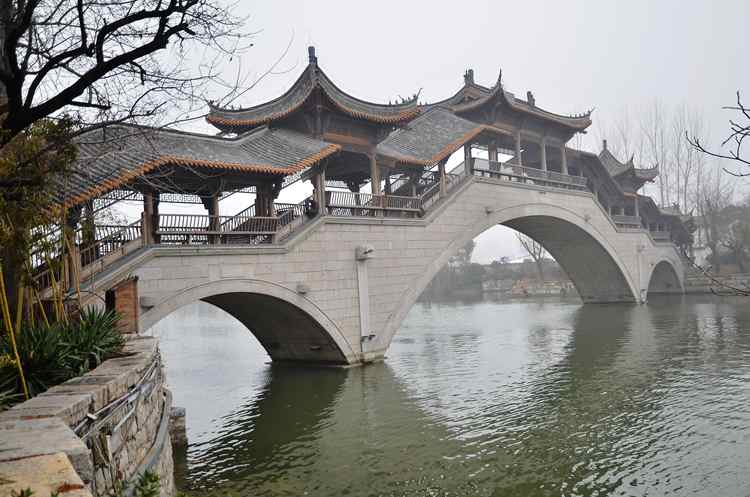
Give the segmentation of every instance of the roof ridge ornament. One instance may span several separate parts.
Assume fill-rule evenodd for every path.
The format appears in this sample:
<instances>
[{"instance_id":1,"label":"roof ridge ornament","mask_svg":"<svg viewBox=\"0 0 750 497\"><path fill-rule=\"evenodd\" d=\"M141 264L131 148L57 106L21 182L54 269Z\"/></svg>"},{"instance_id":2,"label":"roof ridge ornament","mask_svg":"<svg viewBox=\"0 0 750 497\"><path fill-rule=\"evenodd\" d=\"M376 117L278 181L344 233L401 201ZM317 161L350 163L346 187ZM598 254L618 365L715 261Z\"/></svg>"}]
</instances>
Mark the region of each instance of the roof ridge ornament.
<instances>
[{"instance_id":1,"label":"roof ridge ornament","mask_svg":"<svg viewBox=\"0 0 750 497\"><path fill-rule=\"evenodd\" d=\"M308 46L308 53L309 63L317 65L317 61L316 50L314 46Z\"/></svg>"},{"instance_id":2,"label":"roof ridge ornament","mask_svg":"<svg viewBox=\"0 0 750 497\"><path fill-rule=\"evenodd\" d=\"M467 69L464 74L464 83L466 86L473 85L475 84L474 75L474 70L472 69Z\"/></svg>"},{"instance_id":3,"label":"roof ridge ornament","mask_svg":"<svg viewBox=\"0 0 750 497\"><path fill-rule=\"evenodd\" d=\"M536 107L535 97L534 96L531 90L527 91L527 103L532 107Z\"/></svg>"}]
</instances>

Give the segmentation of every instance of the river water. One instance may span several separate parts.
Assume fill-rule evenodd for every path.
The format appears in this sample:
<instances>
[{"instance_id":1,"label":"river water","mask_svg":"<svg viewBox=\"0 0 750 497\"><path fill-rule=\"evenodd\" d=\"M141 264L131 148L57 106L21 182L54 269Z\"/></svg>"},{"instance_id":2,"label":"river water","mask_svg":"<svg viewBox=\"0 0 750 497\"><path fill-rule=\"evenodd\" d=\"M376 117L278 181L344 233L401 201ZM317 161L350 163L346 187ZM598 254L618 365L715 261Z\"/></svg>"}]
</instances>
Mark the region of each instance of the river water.
<instances>
[{"instance_id":1,"label":"river water","mask_svg":"<svg viewBox=\"0 0 750 497\"><path fill-rule=\"evenodd\" d=\"M351 369L272 367L255 339L236 321L207 304L197 304L172 315L157 326L175 404L186 408L189 447L176 452L178 485L193 496L540 496L651 495L750 496L750 300L708 297L655 298L647 305L590 305L558 301L415 305L395 338L384 363Z\"/></svg>"}]
</instances>

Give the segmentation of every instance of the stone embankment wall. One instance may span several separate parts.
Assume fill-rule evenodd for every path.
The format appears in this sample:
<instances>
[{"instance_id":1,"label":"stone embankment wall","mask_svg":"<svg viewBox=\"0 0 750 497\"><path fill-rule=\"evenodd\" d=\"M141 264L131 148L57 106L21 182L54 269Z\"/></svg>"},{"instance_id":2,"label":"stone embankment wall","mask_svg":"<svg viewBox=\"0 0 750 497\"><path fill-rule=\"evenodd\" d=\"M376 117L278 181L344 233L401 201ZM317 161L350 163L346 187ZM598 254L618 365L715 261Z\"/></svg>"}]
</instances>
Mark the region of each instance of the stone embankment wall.
<instances>
[{"instance_id":1,"label":"stone embankment wall","mask_svg":"<svg viewBox=\"0 0 750 497\"><path fill-rule=\"evenodd\" d=\"M689 274L685 279L685 293L691 293L695 294L704 293L712 293L712 289L717 292L725 292L730 289L726 287L741 289L750 289L750 274L746 273L742 274L722 275L714 277L719 283L713 281L705 275L699 273L697 274Z\"/></svg>"},{"instance_id":2,"label":"stone embankment wall","mask_svg":"<svg viewBox=\"0 0 750 497\"><path fill-rule=\"evenodd\" d=\"M91 372L50 389L44 393L0 414L0 497L27 487L35 491L36 497L46 497L56 492L62 497L101 497L109 494L119 482L127 483L146 470L156 472L161 478L163 497L174 494L172 450L168 430L171 396L164 386L164 376L157 339L149 337L130 337L121 357L108 360Z\"/></svg>"}]
</instances>

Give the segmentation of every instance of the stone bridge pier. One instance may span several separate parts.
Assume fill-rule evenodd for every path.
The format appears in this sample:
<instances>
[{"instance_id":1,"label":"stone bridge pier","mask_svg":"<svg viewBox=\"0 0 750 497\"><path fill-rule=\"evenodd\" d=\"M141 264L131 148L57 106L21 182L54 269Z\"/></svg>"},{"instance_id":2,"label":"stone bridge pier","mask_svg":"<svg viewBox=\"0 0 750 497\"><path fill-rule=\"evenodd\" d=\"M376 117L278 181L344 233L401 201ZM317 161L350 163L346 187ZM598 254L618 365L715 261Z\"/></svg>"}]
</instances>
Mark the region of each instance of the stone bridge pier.
<instances>
[{"instance_id":1,"label":"stone bridge pier","mask_svg":"<svg viewBox=\"0 0 750 497\"><path fill-rule=\"evenodd\" d=\"M654 241L646 230L618 228L590 192L543 188L535 185L470 176L423 218L411 219L380 217L319 217L284 243L276 246L150 246L136 252L95 279L91 289L99 293L131 275L137 277L138 322L141 333L184 305L201 300L220 307L248 326L274 361L301 361L341 364L357 364L383 358L396 331L419 295L444 264L469 240L497 224L507 225L538 240L565 269L585 303L612 302L643 303L651 292L681 292L683 271L681 259L673 243Z\"/></svg>"}]
</instances>

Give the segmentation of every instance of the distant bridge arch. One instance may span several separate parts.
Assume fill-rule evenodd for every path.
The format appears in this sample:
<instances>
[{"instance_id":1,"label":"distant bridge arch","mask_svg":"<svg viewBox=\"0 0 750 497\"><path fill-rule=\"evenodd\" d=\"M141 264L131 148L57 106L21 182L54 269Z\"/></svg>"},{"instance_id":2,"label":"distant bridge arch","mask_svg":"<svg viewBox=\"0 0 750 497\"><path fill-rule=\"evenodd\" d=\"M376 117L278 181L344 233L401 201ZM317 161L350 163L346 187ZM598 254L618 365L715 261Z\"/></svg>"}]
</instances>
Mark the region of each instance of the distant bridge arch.
<instances>
[{"instance_id":1,"label":"distant bridge arch","mask_svg":"<svg viewBox=\"0 0 750 497\"><path fill-rule=\"evenodd\" d=\"M684 289L683 277L683 273L675 268L679 267L674 261L668 258L663 258L652 265L648 279L648 294L667 294L682 293Z\"/></svg>"},{"instance_id":2,"label":"distant bridge arch","mask_svg":"<svg viewBox=\"0 0 750 497\"><path fill-rule=\"evenodd\" d=\"M145 312L140 319L141 328L146 330L181 307L199 301L203 301L220 308L241 322L257 339L274 361L310 361L343 364L349 363L356 354L335 323L312 302L298 293L271 282L252 279L227 279L196 285L167 296Z\"/></svg>"},{"instance_id":3,"label":"distant bridge arch","mask_svg":"<svg viewBox=\"0 0 750 497\"><path fill-rule=\"evenodd\" d=\"M495 210L490 207L486 216L467 228L435 258L423 275L411 285L401 306L386 324L384 337L386 348L418 297L440 270L458 250L471 240L496 225L505 225L536 240L553 256L570 278L584 301L589 302L638 302L641 296L637 283L618 253L603 234L583 216L570 209L545 203L530 203L507 207Z\"/></svg>"}]
</instances>

